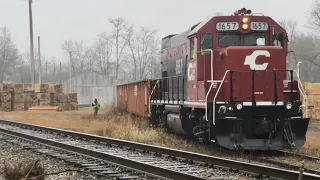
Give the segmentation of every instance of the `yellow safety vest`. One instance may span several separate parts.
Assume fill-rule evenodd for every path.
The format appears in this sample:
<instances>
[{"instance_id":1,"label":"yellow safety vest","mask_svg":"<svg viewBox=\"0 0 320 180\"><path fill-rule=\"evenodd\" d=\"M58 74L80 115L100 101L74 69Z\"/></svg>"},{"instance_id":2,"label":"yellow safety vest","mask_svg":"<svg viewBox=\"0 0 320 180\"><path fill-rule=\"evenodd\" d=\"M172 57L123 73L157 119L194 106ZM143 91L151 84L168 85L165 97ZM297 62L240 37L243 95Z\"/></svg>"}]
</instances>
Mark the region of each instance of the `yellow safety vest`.
<instances>
[{"instance_id":1,"label":"yellow safety vest","mask_svg":"<svg viewBox=\"0 0 320 180\"><path fill-rule=\"evenodd\" d=\"M94 108L99 108L100 107L99 103L96 104L93 100L93 104L92 102Z\"/></svg>"}]
</instances>

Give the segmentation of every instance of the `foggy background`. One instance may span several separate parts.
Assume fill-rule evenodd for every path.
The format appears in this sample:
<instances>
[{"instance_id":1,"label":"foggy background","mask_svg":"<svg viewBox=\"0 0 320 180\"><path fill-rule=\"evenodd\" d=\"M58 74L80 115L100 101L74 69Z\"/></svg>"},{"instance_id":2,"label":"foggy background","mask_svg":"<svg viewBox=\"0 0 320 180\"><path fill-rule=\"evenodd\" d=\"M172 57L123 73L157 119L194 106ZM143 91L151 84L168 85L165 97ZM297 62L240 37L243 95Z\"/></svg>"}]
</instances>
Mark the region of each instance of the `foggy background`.
<instances>
[{"instance_id":1,"label":"foggy background","mask_svg":"<svg viewBox=\"0 0 320 180\"><path fill-rule=\"evenodd\" d=\"M220 2L209 0L196 1L186 0L169 1L125 0L32 0L33 19L34 50L36 66L36 84L38 80L38 49L37 37L41 36L41 56L42 82L55 82L64 84L64 92L77 92L79 103L84 104L90 103L94 98L98 98L102 104L111 104L114 99L114 85L144 78L156 78L160 76L160 39L169 34L179 33L184 31L192 26L217 14L230 15L235 11L243 7L250 9L255 13L262 13L273 18L287 29L289 36L289 50L295 51L297 61L303 61L301 75L303 82L318 82L320 78L319 72L320 68L320 41L319 37L320 27L320 1L306 0L302 2L295 0L277 0L262 1L252 0L240 1L232 0ZM12 83L31 82L30 67L30 48L28 0L0 0L0 83ZM290 55L287 59L288 68L296 69L294 57ZM70 89L69 76L70 66L72 74L72 83Z\"/></svg>"}]
</instances>

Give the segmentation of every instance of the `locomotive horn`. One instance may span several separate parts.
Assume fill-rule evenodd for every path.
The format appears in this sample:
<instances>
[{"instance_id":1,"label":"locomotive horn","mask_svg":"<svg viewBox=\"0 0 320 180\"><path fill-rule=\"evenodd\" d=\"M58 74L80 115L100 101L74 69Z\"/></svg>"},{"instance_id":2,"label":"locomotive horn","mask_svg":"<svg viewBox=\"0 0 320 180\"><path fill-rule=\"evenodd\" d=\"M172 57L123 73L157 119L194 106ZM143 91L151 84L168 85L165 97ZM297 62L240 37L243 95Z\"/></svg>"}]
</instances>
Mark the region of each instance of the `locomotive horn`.
<instances>
[{"instance_id":1,"label":"locomotive horn","mask_svg":"<svg viewBox=\"0 0 320 180\"><path fill-rule=\"evenodd\" d=\"M251 14L253 12L249 9L244 13L247 14Z\"/></svg>"},{"instance_id":2,"label":"locomotive horn","mask_svg":"<svg viewBox=\"0 0 320 180\"><path fill-rule=\"evenodd\" d=\"M246 8L243 8L239 10L239 14L242 14L246 12L247 11Z\"/></svg>"}]
</instances>

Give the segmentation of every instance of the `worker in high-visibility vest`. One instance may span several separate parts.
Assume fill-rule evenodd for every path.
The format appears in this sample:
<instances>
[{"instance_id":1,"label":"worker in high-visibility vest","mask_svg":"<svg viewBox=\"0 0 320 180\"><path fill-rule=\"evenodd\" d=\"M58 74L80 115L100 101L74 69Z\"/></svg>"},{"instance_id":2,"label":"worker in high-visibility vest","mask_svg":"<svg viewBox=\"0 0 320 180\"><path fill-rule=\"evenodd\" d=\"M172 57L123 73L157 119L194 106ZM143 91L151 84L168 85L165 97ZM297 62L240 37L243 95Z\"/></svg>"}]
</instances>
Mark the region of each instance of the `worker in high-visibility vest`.
<instances>
[{"instance_id":1,"label":"worker in high-visibility vest","mask_svg":"<svg viewBox=\"0 0 320 180\"><path fill-rule=\"evenodd\" d=\"M100 107L100 105L98 101L96 100L98 99L95 99L92 104L92 105L94 109L94 118L96 119L98 112L98 111Z\"/></svg>"}]
</instances>

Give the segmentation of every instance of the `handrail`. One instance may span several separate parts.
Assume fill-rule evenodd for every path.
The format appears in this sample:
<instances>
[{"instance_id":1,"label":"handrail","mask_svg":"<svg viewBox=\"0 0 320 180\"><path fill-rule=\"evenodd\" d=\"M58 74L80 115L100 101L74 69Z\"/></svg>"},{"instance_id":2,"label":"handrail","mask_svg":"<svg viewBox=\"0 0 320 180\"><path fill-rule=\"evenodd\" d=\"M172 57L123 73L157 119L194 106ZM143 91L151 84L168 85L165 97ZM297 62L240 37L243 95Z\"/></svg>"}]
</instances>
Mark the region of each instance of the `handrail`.
<instances>
[{"instance_id":1,"label":"handrail","mask_svg":"<svg viewBox=\"0 0 320 180\"><path fill-rule=\"evenodd\" d=\"M205 108L206 112L206 121L208 121L207 114L207 108L208 96L212 88L214 80L213 79L213 50L211 49L206 49L204 50L198 51L197 54L203 52L210 52L211 60L211 67L210 65L211 69L211 81L210 79L211 84L209 90L206 95L206 110Z\"/></svg>"},{"instance_id":2,"label":"handrail","mask_svg":"<svg viewBox=\"0 0 320 180\"><path fill-rule=\"evenodd\" d=\"M221 81L220 85L217 91L213 100L213 114L212 112L213 116L213 123L215 126L215 103L218 93L219 93L223 83L226 77L226 76L230 71L231 70L227 70L224 75L222 80Z\"/></svg>"},{"instance_id":3,"label":"handrail","mask_svg":"<svg viewBox=\"0 0 320 180\"><path fill-rule=\"evenodd\" d=\"M211 81L213 81L213 50L211 49L207 49L199 51L196 53L207 52L209 51L211 54L210 53L211 57Z\"/></svg>"},{"instance_id":4,"label":"handrail","mask_svg":"<svg viewBox=\"0 0 320 180\"><path fill-rule=\"evenodd\" d=\"M308 113L307 109L308 105L307 95L302 83L300 79L300 64L303 62L299 61L297 64L297 72L298 84L299 92L300 90L303 97L303 100L305 104L304 107L305 105L305 117L308 117Z\"/></svg>"},{"instance_id":5,"label":"handrail","mask_svg":"<svg viewBox=\"0 0 320 180\"><path fill-rule=\"evenodd\" d=\"M208 114L207 109L208 109L207 105L209 93L210 93L214 82L221 82L218 89L215 94L213 101L213 105L212 109L213 111L212 115L213 115L212 119L214 126L215 124L215 105L216 99L218 95L226 77L226 75L232 70L227 70L224 75L222 79L223 80L214 80L210 81L211 83L211 85L206 95L206 107L205 111L206 115L206 121L210 121L208 119ZM302 85L302 83L299 77L299 72L298 74L296 70L291 70L293 71L297 74L298 80L298 84L300 84L300 86L298 86L299 90L303 97L305 101L305 105L307 108L307 103L306 94L304 89ZM305 107L305 112L307 118L307 111ZM285 71L287 71L286 69Z\"/></svg>"},{"instance_id":6,"label":"handrail","mask_svg":"<svg viewBox=\"0 0 320 180\"><path fill-rule=\"evenodd\" d=\"M207 110L208 109L207 106L207 102L208 96L211 91L213 83L216 82L221 82L219 87L215 95L213 102L213 123L215 126L215 101L218 94L221 88L225 78L228 72L229 74L230 70L227 70L224 75L222 79L223 80L214 80L210 81L211 83L211 85L206 95L206 121L208 121Z\"/></svg>"},{"instance_id":7,"label":"handrail","mask_svg":"<svg viewBox=\"0 0 320 180\"><path fill-rule=\"evenodd\" d=\"M155 89L158 84L160 80L157 80L150 94L149 99L149 113L151 113L151 98Z\"/></svg>"}]
</instances>

